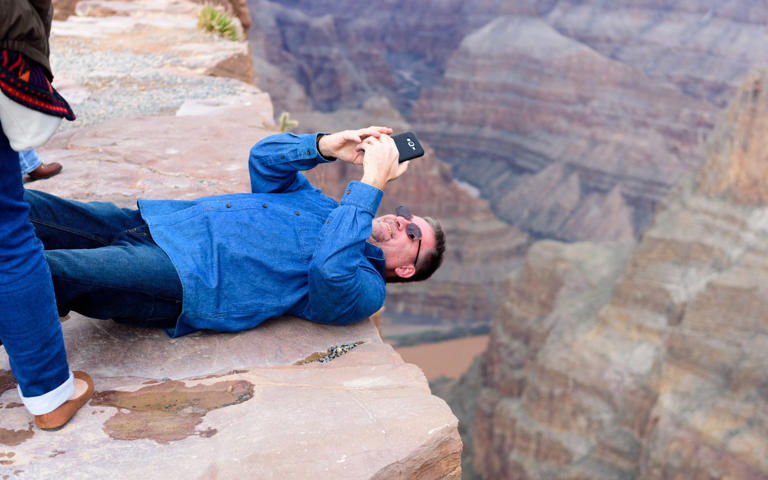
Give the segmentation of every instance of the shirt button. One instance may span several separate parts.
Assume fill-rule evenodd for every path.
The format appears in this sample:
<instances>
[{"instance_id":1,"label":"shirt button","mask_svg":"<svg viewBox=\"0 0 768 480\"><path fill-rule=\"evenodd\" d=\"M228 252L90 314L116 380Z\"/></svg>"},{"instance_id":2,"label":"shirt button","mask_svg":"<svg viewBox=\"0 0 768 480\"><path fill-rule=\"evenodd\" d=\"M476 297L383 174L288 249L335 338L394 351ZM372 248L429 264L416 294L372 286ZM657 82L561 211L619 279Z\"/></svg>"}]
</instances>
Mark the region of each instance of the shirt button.
<instances>
[{"instance_id":1,"label":"shirt button","mask_svg":"<svg viewBox=\"0 0 768 480\"><path fill-rule=\"evenodd\" d=\"M327 222L325 223L330 224L331 222L331 220L329 219L325 221Z\"/></svg>"},{"instance_id":2,"label":"shirt button","mask_svg":"<svg viewBox=\"0 0 768 480\"><path fill-rule=\"evenodd\" d=\"M300 212L299 211L295 211L295 215L298 216L300 215Z\"/></svg>"},{"instance_id":3,"label":"shirt button","mask_svg":"<svg viewBox=\"0 0 768 480\"><path fill-rule=\"evenodd\" d=\"M285 155L281 155L281 159L284 160L285 159Z\"/></svg>"},{"instance_id":4,"label":"shirt button","mask_svg":"<svg viewBox=\"0 0 768 480\"><path fill-rule=\"evenodd\" d=\"M352 193L351 189L350 189L346 191L347 196L348 195Z\"/></svg>"},{"instance_id":5,"label":"shirt button","mask_svg":"<svg viewBox=\"0 0 768 480\"><path fill-rule=\"evenodd\" d=\"M311 150L309 149L307 149L307 155L311 155Z\"/></svg>"},{"instance_id":6,"label":"shirt button","mask_svg":"<svg viewBox=\"0 0 768 480\"><path fill-rule=\"evenodd\" d=\"M227 203L226 206L226 208L231 208L231 203Z\"/></svg>"},{"instance_id":7,"label":"shirt button","mask_svg":"<svg viewBox=\"0 0 768 480\"><path fill-rule=\"evenodd\" d=\"M267 204L265 203L263 203L262 206L263 208L267 208Z\"/></svg>"}]
</instances>

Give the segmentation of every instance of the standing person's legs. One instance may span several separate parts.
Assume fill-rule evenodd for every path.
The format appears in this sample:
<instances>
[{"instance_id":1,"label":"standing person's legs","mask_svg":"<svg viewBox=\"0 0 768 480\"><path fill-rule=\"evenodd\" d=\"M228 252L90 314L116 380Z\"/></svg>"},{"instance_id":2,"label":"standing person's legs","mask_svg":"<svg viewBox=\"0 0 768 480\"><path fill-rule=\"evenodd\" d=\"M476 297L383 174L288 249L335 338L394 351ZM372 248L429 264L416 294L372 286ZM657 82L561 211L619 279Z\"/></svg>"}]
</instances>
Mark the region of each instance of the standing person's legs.
<instances>
[{"instance_id":1,"label":"standing person's legs","mask_svg":"<svg viewBox=\"0 0 768 480\"><path fill-rule=\"evenodd\" d=\"M61 164L57 162L46 164L42 162L34 149L20 152L19 153L22 176L27 174L34 180L40 180L49 178L56 175L61 172L63 168Z\"/></svg>"},{"instance_id":2,"label":"standing person's legs","mask_svg":"<svg viewBox=\"0 0 768 480\"><path fill-rule=\"evenodd\" d=\"M31 172L40 167L42 163L40 159L35 150L26 150L18 153L19 157L21 173L23 176Z\"/></svg>"},{"instance_id":3,"label":"standing person's legs","mask_svg":"<svg viewBox=\"0 0 768 480\"><path fill-rule=\"evenodd\" d=\"M34 415L41 415L52 411L67 401L74 391L74 381L68 366L59 318L56 312L54 294L49 269L44 258L42 245L35 237L34 230L28 218L28 205L23 199L23 187L18 154L10 148L7 138L0 130L0 339L4 345L25 406Z\"/></svg>"}]
</instances>

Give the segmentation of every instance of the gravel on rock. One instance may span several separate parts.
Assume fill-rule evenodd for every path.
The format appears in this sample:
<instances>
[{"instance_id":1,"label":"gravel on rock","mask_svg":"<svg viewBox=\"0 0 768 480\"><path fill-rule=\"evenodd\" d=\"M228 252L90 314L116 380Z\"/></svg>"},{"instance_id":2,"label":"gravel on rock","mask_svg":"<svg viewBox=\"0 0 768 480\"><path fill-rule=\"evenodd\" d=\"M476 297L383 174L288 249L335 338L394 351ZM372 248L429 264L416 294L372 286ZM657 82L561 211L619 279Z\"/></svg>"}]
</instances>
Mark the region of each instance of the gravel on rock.
<instances>
[{"instance_id":1,"label":"gravel on rock","mask_svg":"<svg viewBox=\"0 0 768 480\"><path fill-rule=\"evenodd\" d=\"M253 91L254 87L234 79L204 75L190 68L188 57L166 53L137 53L129 51L101 51L93 46L92 40L86 41L78 39L54 37L51 42L51 62L54 75L54 85L71 105L77 117L73 122L62 122L59 132L74 128L101 123L111 119L158 115L172 115L187 99L203 99L246 94ZM56 83L60 78L63 83L63 88Z\"/></svg>"}]
</instances>

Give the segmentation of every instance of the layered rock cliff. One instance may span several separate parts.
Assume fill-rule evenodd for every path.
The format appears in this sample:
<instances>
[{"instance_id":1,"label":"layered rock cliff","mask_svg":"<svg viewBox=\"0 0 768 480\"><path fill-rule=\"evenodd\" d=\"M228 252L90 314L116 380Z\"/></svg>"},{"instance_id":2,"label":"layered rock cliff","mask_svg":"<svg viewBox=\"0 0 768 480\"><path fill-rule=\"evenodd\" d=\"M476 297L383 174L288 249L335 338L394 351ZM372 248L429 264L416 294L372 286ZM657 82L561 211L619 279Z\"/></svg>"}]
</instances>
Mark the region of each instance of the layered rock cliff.
<instances>
[{"instance_id":1,"label":"layered rock cliff","mask_svg":"<svg viewBox=\"0 0 768 480\"><path fill-rule=\"evenodd\" d=\"M768 71L750 75L710 139L705 163L695 176L689 176L663 203L652 224L625 263L622 251L606 247L537 243L531 248L525 270L510 280L505 301L494 320L492 338L484 362L484 385L478 401L474 426L474 467L484 478L653 479L684 478L768 478L768 453L764 355L768 339L766 292L768 240L768 225L766 142L763 133L768 119Z\"/></svg>"},{"instance_id":2,"label":"layered rock cliff","mask_svg":"<svg viewBox=\"0 0 768 480\"><path fill-rule=\"evenodd\" d=\"M655 203L702 161L701 143L712 128L716 112L723 107L751 66L768 63L767 50L754 47L765 42L766 5L748 0L709 3L623 0L607 4L601 1L474 1L378 2L374 11L364 11L356 2L250 0L251 14L255 19L251 38L256 66L265 84L282 85L277 105L295 111L317 108L325 110L360 106L373 95L386 96L433 147L438 158L453 165L456 177L474 184L491 203L497 216L535 235L570 240L620 240L639 236L652 216Z\"/></svg>"},{"instance_id":3,"label":"layered rock cliff","mask_svg":"<svg viewBox=\"0 0 768 480\"><path fill-rule=\"evenodd\" d=\"M455 418L444 402L431 394L423 373L383 343L373 323L367 320L348 327L325 326L287 317L273 320L247 332L227 334L201 332L171 340L162 331L127 327L110 321L94 320L73 313L64 319L63 329L71 368L87 370L94 378L97 393L65 428L55 433L39 432L19 400L4 350L0 346L0 478L105 478L304 478L321 472L340 478L459 478L461 445ZM144 2L81 2L67 22L54 22L52 42L55 83L79 115L38 152L44 161L61 161L65 168L59 176L26 186L81 200L108 200L134 208L136 198L194 198L206 195L248 191L247 155L252 144L276 130L270 97L229 69L213 68L247 60L247 46L204 35L196 29L196 4L178 0Z\"/></svg>"},{"instance_id":4,"label":"layered rock cliff","mask_svg":"<svg viewBox=\"0 0 768 480\"><path fill-rule=\"evenodd\" d=\"M652 82L639 71L596 52L585 45L561 34L543 20L525 17L502 16L466 37L451 59L439 85L421 97L413 112L414 122L440 156L454 165L457 175L483 187L483 191L493 202L495 212L506 220L540 236L573 240L623 240L633 238L636 229L643 226L654 202L676 182L688 166L683 160L695 156L696 141L709 127L705 111L670 85ZM457 97L472 108L457 109L450 107ZM589 215L594 221L582 221Z\"/></svg>"}]
</instances>

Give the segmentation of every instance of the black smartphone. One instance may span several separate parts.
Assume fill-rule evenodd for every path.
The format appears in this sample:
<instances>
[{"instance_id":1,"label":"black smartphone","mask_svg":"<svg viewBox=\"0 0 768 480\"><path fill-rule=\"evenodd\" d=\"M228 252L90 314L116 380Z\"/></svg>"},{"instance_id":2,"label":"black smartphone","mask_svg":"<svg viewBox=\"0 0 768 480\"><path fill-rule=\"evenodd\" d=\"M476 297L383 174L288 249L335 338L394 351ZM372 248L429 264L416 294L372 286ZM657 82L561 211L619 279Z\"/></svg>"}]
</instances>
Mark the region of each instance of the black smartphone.
<instances>
[{"instance_id":1,"label":"black smartphone","mask_svg":"<svg viewBox=\"0 0 768 480\"><path fill-rule=\"evenodd\" d=\"M423 156L425 152L418 140L413 132L407 132L391 136L396 145L399 152L399 163Z\"/></svg>"}]
</instances>

